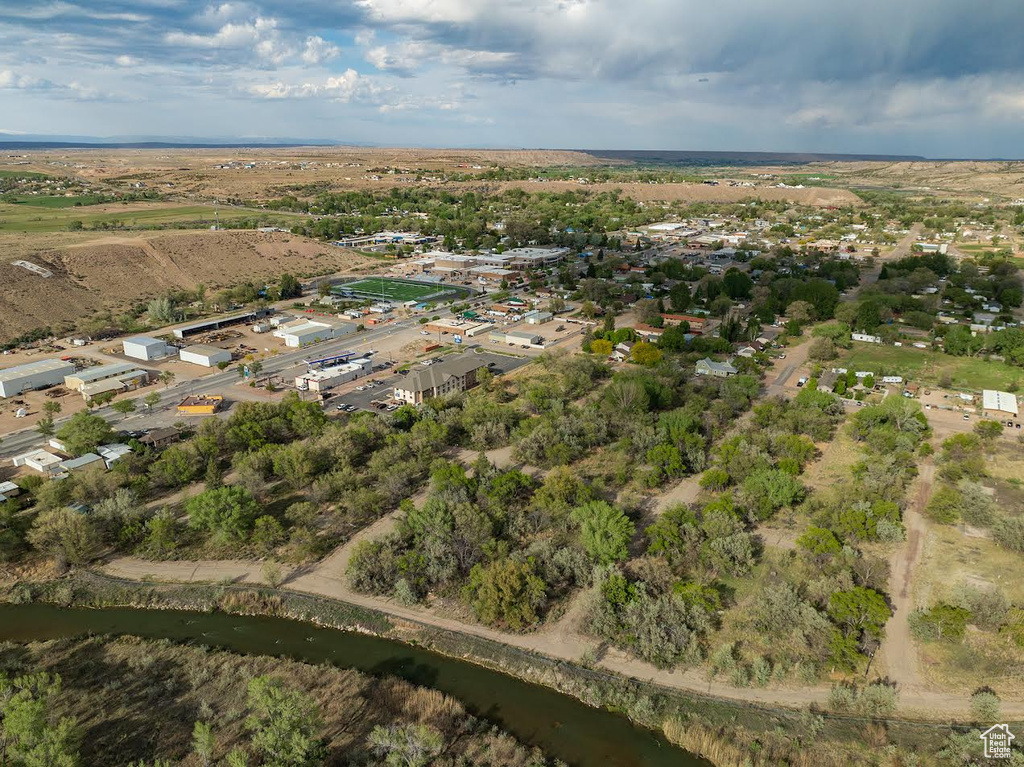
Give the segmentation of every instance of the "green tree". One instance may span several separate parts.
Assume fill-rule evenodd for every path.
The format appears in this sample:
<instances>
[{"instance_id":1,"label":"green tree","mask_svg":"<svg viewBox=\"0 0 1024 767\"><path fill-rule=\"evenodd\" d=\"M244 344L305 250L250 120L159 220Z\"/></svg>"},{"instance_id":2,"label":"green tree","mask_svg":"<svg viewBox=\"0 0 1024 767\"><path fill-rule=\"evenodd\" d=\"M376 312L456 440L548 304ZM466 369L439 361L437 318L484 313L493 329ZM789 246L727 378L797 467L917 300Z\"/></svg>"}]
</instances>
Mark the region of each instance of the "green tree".
<instances>
[{"instance_id":1,"label":"green tree","mask_svg":"<svg viewBox=\"0 0 1024 767\"><path fill-rule=\"evenodd\" d=\"M111 405L112 409L119 413L125 418L130 413L135 412L137 408L135 401L130 399L123 399L115 402Z\"/></svg>"},{"instance_id":2,"label":"green tree","mask_svg":"<svg viewBox=\"0 0 1024 767\"><path fill-rule=\"evenodd\" d=\"M842 546L832 531L827 529L816 527L812 525L796 541L797 547L815 557L830 556L842 552Z\"/></svg>"},{"instance_id":3,"label":"green tree","mask_svg":"<svg viewBox=\"0 0 1024 767\"><path fill-rule=\"evenodd\" d=\"M143 397L143 402L148 411L158 404L160 400L160 396L156 391L150 392Z\"/></svg>"},{"instance_id":4,"label":"green tree","mask_svg":"<svg viewBox=\"0 0 1024 767\"><path fill-rule=\"evenodd\" d=\"M61 677L44 673L36 673L10 679L5 675L0 675L0 731L2 738L0 745L0 764L16 767L75 767L79 764L78 749L79 734L75 720L70 718L55 719L52 712L61 690Z\"/></svg>"},{"instance_id":5,"label":"green tree","mask_svg":"<svg viewBox=\"0 0 1024 767\"><path fill-rule=\"evenodd\" d=\"M635 344L632 350L631 357L632 361L638 364L650 366L658 363L663 358L663 352L654 344L644 341L640 341Z\"/></svg>"},{"instance_id":6,"label":"green tree","mask_svg":"<svg viewBox=\"0 0 1024 767\"><path fill-rule=\"evenodd\" d=\"M611 354L613 347L611 340L599 339L595 339L591 344L590 352L594 354L605 357Z\"/></svg>"},{"instance_id":7,"label":"green tree","mask_svg":"<svg viewBox=\"0 0 1024 767\"><path fill-rule=\"evenodd\" d=\"M628 552L628 545L635 532L635 525L621 510L603 501L591 501L576 508L572 513L572 518L580 527L581 540L585 549L592 559L601 564L608 564L626 559Z\"/></svg>"},{"instance_id":8,"label":"green tree","mask_svg":"<svg viewBox=\"0 0 1024 767\"><path fill-rule=\"evenodd\" d=\"M246 718L246 727L252 734L252 746L264 756L264 764L279 767L312 767L323 763L328 753L320 733L324 724L319 706L313 698L302 691L291 689L280 680L265 676L260 676L250 680L248 688L248 705L252 713Z\"/></svg>"},{"instance_id":9,"label":"green tree","mask_svg":"<svg viewBox=\"0 0 1024 767\"><path fill-rule=\"evenodd\" d=\"M300 283L292 274L284 273L279 282L279 294L281 299L286 299L301 296L302 292Z\"/></svg>"},{"instance_id":10,"label":"green tree","mask_svg":"<svg viewBox=\"0 0 1024 767\"><path fill-rule=\"evenodd\" d=\"M57 432L57 437L66 447L69 452L77 456L94 451L100 445L113 441L114 435L112 428L102 417L88 413L84 411L78 411Z\"/></svg>"},{"instance_id":11,"label":"green tree","mask_svg":"<svg viewBox=\"0 0 1024 767\"><path fill-rule=\"evenodd\" d=\"M188 500L185 505L186 510L189 515L189 525L194 528L208 530L236 540L245 540L253 529L254 523L259 513L259 505L249 492L242 487L224 486L208 490Z\"/></svg>"},{"instance_id":12,"label":"green tree","mask_svg":"<svg viewBox=\"0 0 1024 767\"><path fill-rule=\"evenodd\" d=\"M875 638L882 636L885 624L891 615L891 611L883 596L873 589L858 586L846 591L837 591L830 596L828 607L828 614L836 623L857 634L863 633Z\"/></svg>"},{"instance_id":13,"label":"green tree","mask_svg":"<svg viewBox=\"0 0 1024 767\"><path fill-rule=\"evenodd\" d=\"M547 587L543 579L535 573L532 559L522 562L507 558L484 564L477 564L471 569L466 595L478 619L488 624L505 626L513 630L518 630L534 624L539 620L539 610L545 602Z\"/></svg>"},{"instance_id":14,"label":"green tree","mask_svg":"<svg viewBox=\"0 0 1024 767\"><path fill-rule=\"evenodd\" d=\"M212 763L216 742L212 726L206 722L200 721L196 721L193 730L193 737L192 744L193 752L200 761L204 767L210 767Z\"/></svg>"},{"instance_id":15,"label":"green tree","mask_svg":"<svg viewBox=\"0 0 1024 767\"><path fill-rule=\"evenodd\" d=\"M802 500L806 492L802 483L789 472L778 469L761 468L754 471L743 480L743 496L759 519L767 519L774 515L781 508L792 506Z\"/></svg>"},{"instance_id":16,"label":"green tree","mask_svg":"<svg viewBox=\"0 0 1024 767\"><path fill-rule=\"evenodd\" d=\"M78 566L86 564L97 556L102 544L100 533L93 521L85 514L79 511L65 507L42 512L36 518L27 536L29 541L35 548L48 553L60 562Z\"/></svg>"},{"instance_id":17,"label":"green tree","mask_svg":"<svg viewBox=\"0 0 1024 767\"><path fill-rule=\"evenodd\" d=\"M981 420L974 426L974 431L985 443L990 444L1003 433L1004 426L1002 422L991 420Z\"/></svg>"}]
</instances>

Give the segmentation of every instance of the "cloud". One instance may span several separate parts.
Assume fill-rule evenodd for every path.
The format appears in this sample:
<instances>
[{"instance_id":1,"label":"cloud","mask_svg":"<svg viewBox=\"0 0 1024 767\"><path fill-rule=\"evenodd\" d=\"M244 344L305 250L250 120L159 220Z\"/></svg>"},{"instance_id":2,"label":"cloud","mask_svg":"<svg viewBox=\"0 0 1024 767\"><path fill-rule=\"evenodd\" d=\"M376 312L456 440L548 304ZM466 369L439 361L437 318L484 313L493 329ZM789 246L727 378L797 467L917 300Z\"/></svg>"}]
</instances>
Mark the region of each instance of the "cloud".
<instances>
[{"instance_id":1,"label":"cloud","mask_svg":"<svg viewBox=\"0 0 1024 767\"><path fill-rule=\"evenodd\" d=\"M306 39L304 48L301 57L306 64L315 65L329 61L338 57L341 52L339 47L326 41L321 36L311 36Z\"/></svg>"},{"instance_id":2,"label":"cloud","mask_svg":"<svg viewBox=\"0 0 1024 767\"><path fill-rule=\"evenodd\" d=\"M271 83L258 83L246 87L245 92L262 99L276 100L285 99L304 99L318 97L323 97L346 103L354 99L370 99L382 93L380 88L360 75L356 70L350 68L338 76L329 77L319 83L309 82L289 84L279 81Z\"/></svg>"}]
</instances>

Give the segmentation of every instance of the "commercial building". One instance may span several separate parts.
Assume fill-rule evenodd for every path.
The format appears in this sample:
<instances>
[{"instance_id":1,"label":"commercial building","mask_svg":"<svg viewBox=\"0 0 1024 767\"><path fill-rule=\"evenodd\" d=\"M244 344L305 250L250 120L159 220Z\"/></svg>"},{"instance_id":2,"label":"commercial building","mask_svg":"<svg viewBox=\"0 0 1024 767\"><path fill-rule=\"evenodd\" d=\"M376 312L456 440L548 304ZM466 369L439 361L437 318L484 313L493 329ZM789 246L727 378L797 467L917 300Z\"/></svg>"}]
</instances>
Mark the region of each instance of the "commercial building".
<instances>
[{"instance_id":1,"label":"commercial building","mask_svg":"<svg viewBox=\"0 0 1024 767\"><path fill-rule=\"evenodd\" d=\"M62 383L66 375L74 372L75 367L72 363L60 360L52 360L48 359L13 367L0 371L0 397L6 398L20 395L25 392L44 388Z\"/></svg>"},{"instance_id":2,"label":"commercial building","mask_svg":"<svg viewBox=\"0 0 1024 767\"><path fill-rule=\"evenodd\" d=\"M322 341L345 336L356 332L357 328L355 324L326 319L308 320L301 319L281 326L273 332L274 336L282 339L288 347L297 348Z\"/></svg>"},{"instance_id":3,"label":"commercial building","mask_svg":"<svg viewBox=\"0 0 1024 767\"><path fill-rule=\"evenodd\" d=\"M508 258L508 268L518 271L548 267L556 264L563 260L569 252L567 248L538 248L524 247L505 251L502 255Z\"/></svg>"},{"instance_id":4,"label":"commercial building","mask_svg":"<svg viewBox=\"0 0 1024 767\"><path fill-rule=\"evenodd\" d=\"M542 343L543 337L531 331L523 330L512 330L508 331L492 330L489 335L490 340L499 343L506 343L510 345L538 345Z\"/></svg>"},{"instance_id":5,"label":"commercial building","mask_svg":"<svg viewBox=\"0 0 1024 767\"><path fill-rule=\"evenodd\" d=\"M341 364L309 371L296 377L295 384L297 389L319 392L326 391L339 385L367 375L372 372L372 361L365 358L360 358Z\"/></svg>"},{"instance_id":6,"label":"commercial building","mask_svg":"<svg viewBox=\"0 0 1024 767\"><path fill-rule=\"evenodd\" d=\"M526 313L524 316L525 321L529 324L536 325L547 323L553 319L553 315L551 312L538 310L534 310Z\"/></svg>"},{"instance_id":7,"label":"commercial building","mask_svg":"<svg viewBox=\"0 0 1024 767\"><path fill-rule=\"evenodd\" d=\"M112 363L83 369L65 376L64 383L67 388L82 393L87 400L96 395L108 391L124 391L148 382L149 378L149 372L131 363ZM92 385L101 382L110 382L99 386Z\"/></svg>"},{"instance_id":8,"label":"commercial building","mask_svg":"<svg viewBox=\"0 0 1024 767\"><path fill-rule=\"evenodd\" d=\"M172 348L165 342L158 339L146 336L136 336L123 340L123 354L128 357L145 361L150 361L164 358L172 354Z\"/></svg>"},{"instance_id":9,"label":"commercial building","mask_svg":"<svg viewBox=\"0 0 1024 767\"><path fill-rule=\"evenodd\" d=\"M222 395L190 395L180 402L177 406L177 413L184 415L213 415L223 406L224 398Z\"/></svg>"},{"instance_id":10,"label":"commercial building","mask_svg":"<svg viewBox=\"0 0 1024 767\"><path fill-rule=\"evenodd\" d=\"M983 390L983 409L989 414L1000 416L1011 415L1015 417L1019 417L1019 412L1018 403L1015 395L1011 393L997 390Z\"/></svg>"},{"instance_id":11,"label":"commercial building","mask_svg":"<svg viewBox=\"0 0 1024 767\"><path fill-rule=\"evenodd\" d=\"M255 310L191 324L173 330L174 336L180 339L234 325L251 323L261 319L272 312L268 309L255 309Z\"/></svg>"},{"instance_id":12,"label":"commercial building","mask_svg":"<svg viewBox=\"0 0 1024 767\"><path fill-rule=\"evenodd\" d=\"M474 355L464 354L440 363L416 370L394 386L394 399L411 404L417 405L430 398L465 391L475 386L477 382L477 371L487 365Z\"/></svg>"},{"instance_id":13,"label":"commercial building","mask_svg":"<svg viewBox=\"0 0 1024 767\"><path fill-rule=\"evenodd\" d=\"M179 356L182 361L210 368L218 366L221 363L230 363L232 359L230 351L213 346L196 344L188 346L180 349Z\"/></svg>"}]
</instances>

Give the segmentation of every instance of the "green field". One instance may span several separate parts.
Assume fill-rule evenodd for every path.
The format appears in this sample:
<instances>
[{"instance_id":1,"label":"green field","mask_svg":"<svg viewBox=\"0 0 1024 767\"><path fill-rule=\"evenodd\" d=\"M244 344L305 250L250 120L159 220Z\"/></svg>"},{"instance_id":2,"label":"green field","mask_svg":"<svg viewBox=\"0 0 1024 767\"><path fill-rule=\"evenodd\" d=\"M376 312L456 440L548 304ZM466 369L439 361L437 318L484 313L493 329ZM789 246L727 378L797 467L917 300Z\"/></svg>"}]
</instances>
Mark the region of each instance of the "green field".
<instances>
[{"instance_id":1,"label":"green field","mask_svg":"<svg viewBox=\"0 0 1024 767\"><path fill-rule=\"evenodd\" d=\"M52 178L52 177L42 173L28 171L10 170L0 170L0 179L11 178L18 179L41 180Z\"/></svg>"},{"instance_id":2,"label":"green field","mask_svg":"<svg viewBox=\"0 0 1024 767\"><path fill-rule=\"evenodd\" d=\"M973 391L984 389L996 389L1005 390L1015 382L1024 380L1024 369L996 361L952 356L940 352L918 349L910 346L896 347L854 342L851 350L843 352L839 360L832 364L850 369L871 371L877 375L898 375L915 382L938 384L946 375L950 379L952 388Z\"/></svg>"},{"instance_id":3,"label":"green field","mask_svg":"<svg viewBox=\"0 0 1024 767\"><path fill-rule=\"evenodd\" d=\"M5 203L20 206L26 206L32 208L44 208L48 209L59 208L68 208L94 205L106 201L104 197L97 195L88 195L67 197L63 196L39 196L22 195L18 196L5 198Z\"/></svg>"},{"instance_id":4,"label":"green field","mask_svg":"<svg viewBox=\"0 0 1024 767\"><path fill-rule=\"evenodd\" d=\"M444 290L444 286L438 285L428 285L387 278L366 278L339 286L340 289L346 289L358 295L370 298L383 298L398 302L404 302L412 300L421 300L427 297L436 295Z\"/></svg>"},{"instance_id":5,"label":"green field","mask_svg":"<svg viewBox=\"0 0 1024 767\"><path fill-rule=\"evenodd\" d=\"M102 213L89 206L73 207L76 198L36 198L30 203L0 203L0 231L23 232L47 232L66 231L77 227L71 222L81 222L83 230L99 228L155 228L166 225L194 224L195 228L205 229L214 224L214 210L212 206L191 205L169 206L160 203L134 202L107 205ZM223 227L231 229L233 222L257 217L268 225L288 226L296 214L280 213L268 214L264 211L240 211L236 209L225 210L220 210L220 222ZM69 200L72 207L60 207L53 204L36 205L36 200Z\"/></svg>"}]
</instances>

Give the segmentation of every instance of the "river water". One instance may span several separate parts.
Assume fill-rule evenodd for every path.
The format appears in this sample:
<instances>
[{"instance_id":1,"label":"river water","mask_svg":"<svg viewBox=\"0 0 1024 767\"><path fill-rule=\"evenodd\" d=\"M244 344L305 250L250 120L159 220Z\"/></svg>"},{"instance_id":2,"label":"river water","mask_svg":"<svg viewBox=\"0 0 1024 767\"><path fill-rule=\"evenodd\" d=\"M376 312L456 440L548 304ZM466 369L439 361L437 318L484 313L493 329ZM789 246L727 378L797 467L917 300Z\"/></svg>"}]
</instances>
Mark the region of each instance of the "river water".
<instances>
[{"instance_id":1,"label":"river water","mask_svg":"<svg viewBox=\"0 0 1024 767\"><path fill-rule=\"evenodd\" d=\"M62 608L46 605L0 605L0 640L27 641L54 639L91 634L134 635L146 638L194 642L245 654L283 656L312 663L327 663L379 675L388 674L447 693L460 700L472 714L486 718L524 742L577 767L706 767L709 763L671 745L661 734L633 725L626 717L587 706L569 696L469 663L394 641L351 632L317 628L305 623L279 618L121 608L101 609Z\"/></svg>"}]
</instances>

